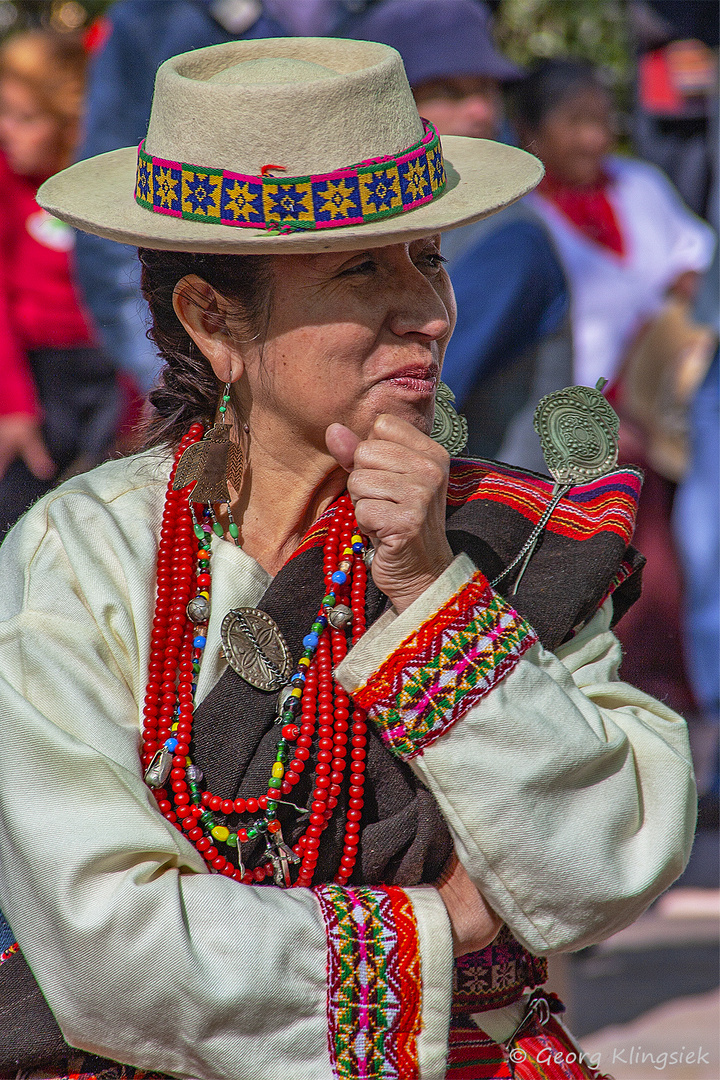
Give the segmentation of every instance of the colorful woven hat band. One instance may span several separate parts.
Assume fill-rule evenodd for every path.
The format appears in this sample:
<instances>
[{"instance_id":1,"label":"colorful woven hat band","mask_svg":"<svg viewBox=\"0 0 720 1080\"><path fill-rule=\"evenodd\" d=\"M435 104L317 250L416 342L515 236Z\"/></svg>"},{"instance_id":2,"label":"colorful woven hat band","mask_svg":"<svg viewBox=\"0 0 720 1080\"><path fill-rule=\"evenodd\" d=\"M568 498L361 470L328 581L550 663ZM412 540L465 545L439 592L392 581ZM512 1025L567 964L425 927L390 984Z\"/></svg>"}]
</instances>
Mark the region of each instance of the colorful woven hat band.
<instances>
[{"instance_id":1,"label":"colorful woven hat band","mask_svg":"<svg viewBox=\"0 0 720 1080\"><path fill-rule=\"evenodd\" d=\"M298 177L254 176L155 158L145 152L143 142L139 146L135 198L140 206L157 213L195 221L263 230L276 233L357 225L399 215L433 201L441 195L447 183L440 140L431 123L423 121L425 134L422 140L399 155L370 160L325 174ZM279 171L280 166L267 164L267 170Z\"/></svg>"}]
</instances>

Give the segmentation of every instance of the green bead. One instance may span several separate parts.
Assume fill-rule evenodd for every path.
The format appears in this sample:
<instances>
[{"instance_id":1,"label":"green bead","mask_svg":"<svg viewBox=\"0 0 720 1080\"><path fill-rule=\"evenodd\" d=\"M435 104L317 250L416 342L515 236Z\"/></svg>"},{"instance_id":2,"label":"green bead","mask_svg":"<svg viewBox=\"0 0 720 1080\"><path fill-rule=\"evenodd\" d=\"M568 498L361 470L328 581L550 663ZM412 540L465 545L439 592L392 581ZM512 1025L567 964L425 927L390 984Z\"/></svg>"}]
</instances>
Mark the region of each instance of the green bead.
<instances>
[{"instance_id":1,"label":"green bead","mask_svg":"<svg viewBox=\"0 0 720 1080\"><path fill-rule=\"evenodd\" d=\"M215 522L212 527L215 534L220 537L223 537L224 533L223 527L219 522Z\"/></svg>"},{"instance_id":2,"label":"green bead","mask_svg":"<svg viewBox=\"0 0 720 1080\"><path fill-rule=\"evenodd\" d=\"M223 402L229 402L230 398L230 395L228 394L224 394L222 398Z\"/></svg>"},{"instance_id":3,"label":"green bead","mask_svg":"<svg viewBox=\"0 0 720 1080\"><path fill-rule=\"evenodd\" d=\"M312 649L305 649L303 652L303 657L305 657L311 660L314 654L314 650Z\"/></svg>"},{"instance_id":4,"label":"green bead","mask_svg":"<svg viewBox=\"0 0 720 1080\"><path fill-rule=\"evenodd\" d=\"M198 792L198 788L197 784L191 781L190 781L188 785L190 790L192 794L194 794Z\"/></svg>"},{"instance_id":5,"label":"green bead","mask_svg":"<svg viewBox=\"0 0 720 1080\"><path fill-rule=\"evenodd\" d=\"M201 795L197 791L192 794L191 799L194 805L201 805Z\"/></svg>"},{"instance_id":6,"label":"green bead","mask_svg":"<svg viewBox=\"0 0 720 1080\"><path fill-rule=\"evenodd\" d=\"M268 801L266 810L269 815L274 815L277 810L278 804L272 801Z\"/></svg>"},{"instance_id":7,"label":"green bead","mask_svg":"<svg viewBox=\"0 0 720 1080\"><path fill-rule=\"evenodd\" d=\"M323 632L324 628L322 624L318 622L314 622L311 627L311 630L319 635Z\"/></svg>"},{"instance_id":8,"label":"green bead","mask_svg":"<svg viewBox=\"0 0 720 1080\"><path fill-rule=\"evenodd\" d=\"M322 606L329 607L334 607L336 603L336 599L332 594L328 594L322 598Z\"/></svg>"},{"instance_id":9,"label":"green bead","mask_svg":"<svg viewBox=\"0 0 720 1080\"><path fill-rule=\"evenodd\" d=\"M252 828L247 829L247 835L248 839L252 839L258 836L258 829L250 827Z\"/></svg>"},{"instance_id":10,"label":"green bead","mask_svg":"<svg viewBox=\"0 0 720 1080\"><path fill-rule=\"evenodd\" d=\"M268 781L268 788L279 789L282 785L282 778L271 777Z\"/></svg>"},{"instance_id":11,"label":"green bead","mask_svg":"<svg viewBox=\"0 0 720 1080\"><path fill-rule=\"evenodd\" d=\"M209 812L206 811L200 818L201 823L208 827L214 826L215 822L213 815Z\"/></svg>"},{"instance_id":12,"label":"green bead","mask_svg":"<svg viewBox=\"0 0 720 1080\"><path fill-rule=\"evenodd\" d=\"M198 565L200 569L204 570L210 568L210 561L205 559L198 561Z\"/></svg>"},{"instance_id":13,"label":"green bead","mask_svg":"<svg viewBox=\"0 0 720 1080\"><path fill-rule=\"evenodd\" d=\"M198 524L194 524L193 528L195 534L198 539L205 539L205 534L204 530L202 526Z\"/></svg>"},{"instance_id":14,"label":"green bead","mask_svg":"<svg viewBox=\"0 0 720 1080\"><path fill-rule=\"evenodd\" d=\"M237 847L238 841L238 837L236 833L231 832L228 836L226 842L227 846L232 847Z\"/></svg>"},{"instance_id":15,"label":"green bead","mask_svg":"<svg viewBox=\"0 0 720 1080\"><path fill-rule=\"evenodd\" d=\"M281 749L283 750L279 750L276 756L276 761L283 763L287 762L288 758L288 753L286 749Z\"/></svg>"},{"instance_id":16,"label":"green bead","mask_svg":"<svg viewBox=\"0 0 720 1080\"><path fill-rule=\"evenodd\" d=\"M237 524L231 522L228 527L228 531L230 535L233 539L237 539L239 536L239 530Z\"/></svg>"}]
</instances>

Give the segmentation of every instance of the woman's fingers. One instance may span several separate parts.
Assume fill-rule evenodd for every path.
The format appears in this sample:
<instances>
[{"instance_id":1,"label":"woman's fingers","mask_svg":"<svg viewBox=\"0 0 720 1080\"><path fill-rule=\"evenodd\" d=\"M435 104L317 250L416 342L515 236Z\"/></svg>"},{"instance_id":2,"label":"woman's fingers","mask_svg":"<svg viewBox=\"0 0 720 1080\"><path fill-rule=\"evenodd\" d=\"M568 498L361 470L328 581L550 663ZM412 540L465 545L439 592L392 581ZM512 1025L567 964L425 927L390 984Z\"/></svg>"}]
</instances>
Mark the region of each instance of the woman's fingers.
<instances>
[{"instance_id":1,"label":"woman's fingers","mask_svg":"<svg viewBox=\"0 0 720 1080\"><path fill-rule=\"evenodd\" d=\"M445 507L449 460L446 451L422 432L401 418L385 413L377 418L367 439L361 440L342 424L331 425L326 434L327 447L342 467L348 470L348 491L353 501L359 529L372 539L376 550L371 572L378 587L389 596L397 610L403 610L438 578L453 559L445 534Z\"/></svg>"}]
</instances>

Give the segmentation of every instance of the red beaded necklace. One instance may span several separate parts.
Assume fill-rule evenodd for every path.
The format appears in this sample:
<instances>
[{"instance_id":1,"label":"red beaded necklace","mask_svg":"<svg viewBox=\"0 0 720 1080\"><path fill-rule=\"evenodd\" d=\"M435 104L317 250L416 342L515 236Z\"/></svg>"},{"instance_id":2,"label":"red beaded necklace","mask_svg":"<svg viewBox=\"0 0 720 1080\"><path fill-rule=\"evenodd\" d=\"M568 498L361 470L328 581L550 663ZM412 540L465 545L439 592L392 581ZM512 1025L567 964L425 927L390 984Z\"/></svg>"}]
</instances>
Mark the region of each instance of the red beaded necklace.
<instances>
[{"instance_id":1,"label":"red beaded necklace","mask_svg":"<svg viewBox=\"0 0 720 1080\"><path fill-rule=\"evenodd\" d=\"M331 676L348 651L348 627L352 645L364 634L367 572L364 560L365 546L357 531L352 504L347 494L335 502L323 549L326 592L288 686L280 693L280 736L266 792L256 797L229 799L201 789L202 772L190 757L196 685L205 644L210 607L210 542L213 531L223 534L210 507L192 507L185 491L172 490L179 459L187 448L204 437L202 424L194 424L180 444L170 473L162 521L157 569L157 590L145 700L141 757L147 783L152 787L162 815L186 835L214 871L248 884L274 876L276 883L290 886L290 863L300 864L295 886L311 885L321 838L335 811L349 764L349 800L341 863L334 881L345 885L351 876L357 856L364 791L367 718ZM291 850L284 842L277 809L299 781L313 758L315 771L307 827ZM251 870L243 866L241 844L260 836L266 839L268 860ZM230 815L246 815L252 819L234 831L225 823ZM218 844L237 852L238 865L220 853Z\"/></svg>"}]
</instances>

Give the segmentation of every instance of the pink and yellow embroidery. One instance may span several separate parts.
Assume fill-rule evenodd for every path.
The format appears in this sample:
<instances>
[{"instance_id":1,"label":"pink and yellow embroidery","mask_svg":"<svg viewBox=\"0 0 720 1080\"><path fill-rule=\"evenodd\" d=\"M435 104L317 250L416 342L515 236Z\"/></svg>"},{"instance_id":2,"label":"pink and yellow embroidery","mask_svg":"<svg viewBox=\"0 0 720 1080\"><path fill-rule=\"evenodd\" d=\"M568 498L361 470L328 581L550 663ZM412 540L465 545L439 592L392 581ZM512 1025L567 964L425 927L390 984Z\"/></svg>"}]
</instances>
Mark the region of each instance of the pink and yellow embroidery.
<instances>
[{"instance_id":1,"label":"pink and yellow embroidery","mask_svg":"<svg viewBox=\"0 0 720 1080\"><path fill-rule=\"evenodd\" d=\"M419 947L416 923L410 900L402 889L394 887L347 887L324 885L314 889L322 910L328 941L328 993L329 1049L334 1075L339 1080L413 1080L418 1076L417 1038L421 1024L421 989Z\"/></svg>"},{"instance_id":2,"label":"pink and yellow embroidery","mask_svg":"<svg viewBox=\"0 0 720 1080\"><path fill-rule=\"evenodd\" d=\"M404 758L411 758L422 752L453 725L517 665L523 653L538 641L535 632L500 596L493 592L480 571L433 616L412 633L353 696L354 700L368 712L393 751Z\"/></svg>"}]
</instances>

